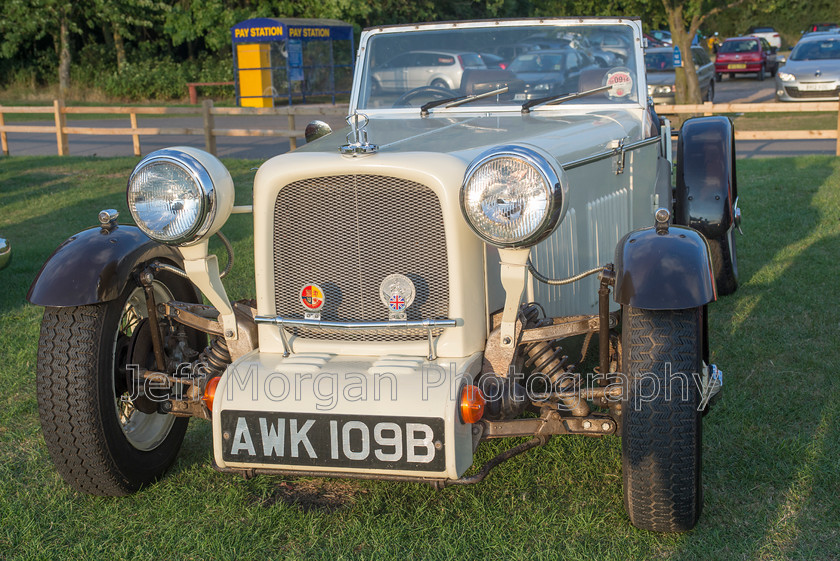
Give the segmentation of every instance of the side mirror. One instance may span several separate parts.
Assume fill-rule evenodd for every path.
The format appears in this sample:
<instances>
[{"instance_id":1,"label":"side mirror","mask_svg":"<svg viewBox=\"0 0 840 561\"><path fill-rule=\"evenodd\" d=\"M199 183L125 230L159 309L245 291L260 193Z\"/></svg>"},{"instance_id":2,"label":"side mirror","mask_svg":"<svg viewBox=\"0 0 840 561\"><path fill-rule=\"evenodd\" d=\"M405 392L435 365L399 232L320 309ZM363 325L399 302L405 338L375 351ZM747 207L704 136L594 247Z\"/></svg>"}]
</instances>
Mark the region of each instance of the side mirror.
<instances>
[{"instance_id":1,"label":"side mirror","mask_svg":"<svg viewBox=\"0 0 840 561\"><path fill-rule=\"evenodd\" d=\"M318 120L313 120L305 127L305 139L307 143L311 142L329 134L332 133L331 127L325 122Z\"/></svg>"}]
</instances>

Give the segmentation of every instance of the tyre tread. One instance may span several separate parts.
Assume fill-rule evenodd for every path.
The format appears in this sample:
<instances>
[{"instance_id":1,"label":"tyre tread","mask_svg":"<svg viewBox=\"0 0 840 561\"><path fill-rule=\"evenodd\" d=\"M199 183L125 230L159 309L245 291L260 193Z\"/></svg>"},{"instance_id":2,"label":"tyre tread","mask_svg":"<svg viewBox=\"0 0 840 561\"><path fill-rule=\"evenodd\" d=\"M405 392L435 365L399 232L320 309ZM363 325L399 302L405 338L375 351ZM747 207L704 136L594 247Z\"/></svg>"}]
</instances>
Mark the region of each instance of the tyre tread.
<instances>
[{"instance_id":1,"label":"tyre tread","mask_svg":"<svg viewBox=\"0 0 840 561\"><path fill-rule=\"evenodd\" d=\"M41 423L46 445L58 472L72 486L79 491L95 495L108 496L125 495L135 490L125 478L121 476L109 451L102 428L98 403L97 378L99 335L103 327L104 305L66 308L46 308L41 326L36 372L37 398Z\"/></svg>"},{"instance_id":2,"label":"tyre tread","mask_svg":"<svg viewBox=\"0 0 840 561\"><path fill-rule=\"evenodd\" d=\"M632 377L636 373L655 373L662 378L664 364L670 361L673 373L686 373L689 377L689 400L683 401L677 394L683 389L672 383L672 399L666 400L662 394L637 411L633 408L632 387L626 403L622 428L623 473L625 504L632 523L639 528L661 532L683 532L693 528L699 517L702 506L701 467L701 425L698 411L699 391L690 376L700 367L701 332L700 309L665 311L642 310L628 307L624 313L623 343L625 371Z\"/></svg>"}]
</instances>

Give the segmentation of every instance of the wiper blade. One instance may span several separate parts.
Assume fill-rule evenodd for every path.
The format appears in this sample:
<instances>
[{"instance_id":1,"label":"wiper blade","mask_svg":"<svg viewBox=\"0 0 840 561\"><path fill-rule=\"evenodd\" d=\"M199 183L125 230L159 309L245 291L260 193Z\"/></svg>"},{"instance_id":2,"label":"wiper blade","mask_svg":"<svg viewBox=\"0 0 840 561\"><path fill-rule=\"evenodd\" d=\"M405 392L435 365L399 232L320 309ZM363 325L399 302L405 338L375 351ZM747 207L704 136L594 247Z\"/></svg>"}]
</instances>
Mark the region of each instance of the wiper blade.
<instances>
[{"instance_id":1,"label":"wiper blade","mask_svg":"<svg viewBox=\"0 0 840 561\"><path fill-rule=\"evenodd\" d=\"M429 109L443 105L446 108L456 107L470 102L505 93L509 90L508 85L495 90L468 96L461 96L439 100L431 101L425 104L421 108L421 116L428 116L429 112Z\"/></svg>"},{"instance_id":2,"label":"wiper blade","mask_svg":"<svg viewBox=\"0 0 840 561\"><path fill-rule=\"evenodd\" d=\"M612 88L611 84L590 90L568 94L562 94L544 97L542 98L531 100L523 104L521 110L524 115L530 112L531 108L542 105L555 105L576 99L603 92Z\"/></svg>"}]
</instances>

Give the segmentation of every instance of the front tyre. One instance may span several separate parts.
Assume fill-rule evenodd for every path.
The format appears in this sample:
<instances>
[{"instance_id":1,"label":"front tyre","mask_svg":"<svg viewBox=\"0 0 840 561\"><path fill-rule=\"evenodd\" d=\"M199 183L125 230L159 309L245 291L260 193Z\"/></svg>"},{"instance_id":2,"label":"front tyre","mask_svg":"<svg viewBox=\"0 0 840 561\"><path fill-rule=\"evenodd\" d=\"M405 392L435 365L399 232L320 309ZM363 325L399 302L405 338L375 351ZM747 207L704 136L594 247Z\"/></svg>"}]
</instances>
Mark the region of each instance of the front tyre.
<instances>
[{"instance_id":1,"label":"front tyre","mask_svg":"<svg viewBox=\"0 0 840 561\"><path fill-rule=\"evenodd\" d=\"M628 390L622 403L622 464L625 507L634 526L648 530L662 532L684 532L694 528L702 509L701 458L702 436L701 414L697 409L699 402L699 391L692 374L701 372L703 341L702 308L679 310L644 310L626 306L623 311L622 344L622 363L628 382Z\"/></svg>"},{"instance_id":2,"label":"front tyre","mask_svg":"<svg viewBox=\"0 0 840 561\"><path fill-rule=\"evenodd\" d=\"M134 398L130 394L126 377L126 364L137 363L142 367L151 367L148 350L136 351L148 326L145 294L141 287L130 282L118 299L106 303L76 307L46 308L41 327L37 360L36 385L40 419L47 447L59 473L73 488L85 493L104 496L126 495L159 478L174 461L186 432L188 420L156 412L156 406L148 397ZM157 303L173 300L195 301L195 293L186 281L161 274L153 286Z\"/></svg>"}]
</instances>

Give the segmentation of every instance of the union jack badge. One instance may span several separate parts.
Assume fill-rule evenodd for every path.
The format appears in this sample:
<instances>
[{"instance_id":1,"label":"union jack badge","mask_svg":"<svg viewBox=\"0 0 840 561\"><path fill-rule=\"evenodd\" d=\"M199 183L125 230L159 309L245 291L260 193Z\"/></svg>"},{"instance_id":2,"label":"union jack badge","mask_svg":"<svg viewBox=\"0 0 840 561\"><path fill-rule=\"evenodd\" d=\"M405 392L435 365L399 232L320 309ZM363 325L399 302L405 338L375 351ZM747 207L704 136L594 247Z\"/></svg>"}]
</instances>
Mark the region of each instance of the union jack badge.
<instances>
[{"instance_id":1,"label":"union jack badge","mask_svg":"<svg viewBox=\"0 0 840 561\"><path fill-rule=\"evenodd\" d=\"M415 287L412 281L404 275L398 274L391 274L384 279L380 286L380 298L383 304L389 308L389 320L406 320L406 309L413 303L416 293Z\"/></svg>"},{"instance_id":2,"label":"union jack badge","mask_svg":"<svg viewBox=\"0 0 840 561\"><path fill-rule=\"evenodd\" d=\"M325 304L325 295L322 289L316 284L307 284L301 289L300 296L300 301L306 310L305 317L309 319L320 319L320 314L318 313Z\"/></svg>"}]
</instances>

